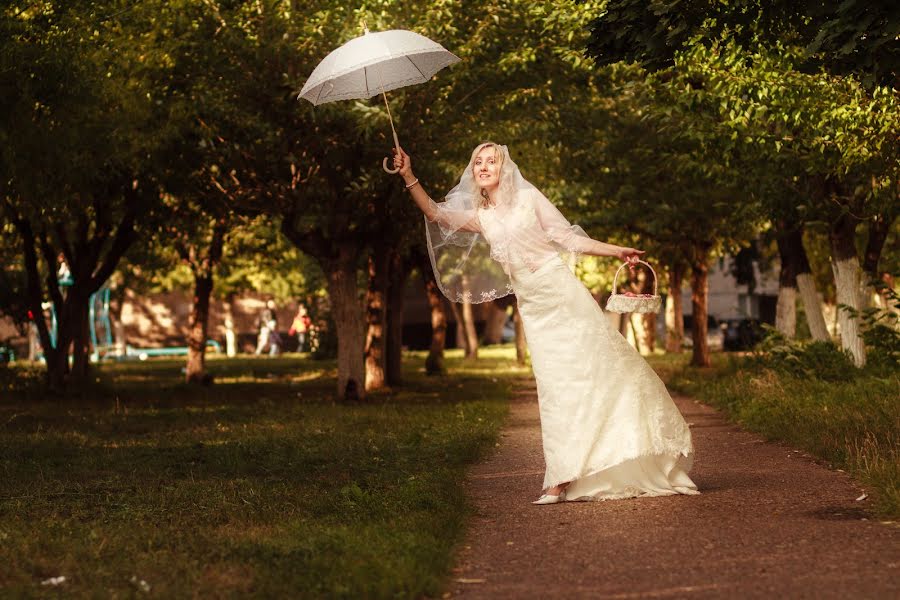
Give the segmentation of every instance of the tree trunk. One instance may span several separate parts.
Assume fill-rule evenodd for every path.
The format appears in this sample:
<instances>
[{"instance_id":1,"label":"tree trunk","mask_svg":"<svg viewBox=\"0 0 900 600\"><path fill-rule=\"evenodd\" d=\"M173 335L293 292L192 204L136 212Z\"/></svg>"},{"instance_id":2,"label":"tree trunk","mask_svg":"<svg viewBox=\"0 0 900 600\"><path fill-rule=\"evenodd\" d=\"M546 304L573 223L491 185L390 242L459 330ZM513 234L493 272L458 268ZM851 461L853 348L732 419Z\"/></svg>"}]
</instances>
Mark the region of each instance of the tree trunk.
<instances>
[{"instance_id":1,"label":"tree trunk","mask_svg":"<svg viewBox=\"0 0 900 600\"><path fill-rule=\"evenodd\" d=\"M855 235L857 223L849 214L843 214L832 227L830 234L832 268L835 281L841 342L842 348L851 354L854 364L858 367L864 367L866 360L866 352L862 340L859 319L851 312L860 311L860 271L855 242ZM848 306L852 311L840 307L841 304Z\"/></svg>"},{"instance_id":2,"label":"tree trunk","mask_svg":"<svg viewBox=\"0 0 900 600\"><path fill-rule=\"evenodd\" d=\"M681 353L684 334L684 325L682 299L682 289L685 266L679 261L674 261L669 268L669 293L666 303L666 352Z\"/></svg>"},{"instance_id":3,"label":"tree trunk","mask_svg":"<svg viewBox=\"0 0 900 600\"><path fill-rule=\"evenodd\" d=\"M387 248L382 245L376 245L368 259L368 287L366 297L366 316L367 330L365 346L365 391L370 391L383 388L385 384L386 324L386 298L388 275L388 255Z\"/></svg>"},{"instance_id":4,"label":"tree trunk","mask_svg":"<svg viewBox=\"0 0 900 600\"><path fill-rule=\"evenodd\" d=\"M826 341L831 339L825 321L822 306L803 241L802 230L795 249L798 260L797 269L797 283L812 338L817 341Z\"/></svg>"},{"instance_id":5,"label":"tree trunk","mask_svg":"<svg viewBox=\"0 0 900 600\"><path fill-rule=\"evenodd\" d=\"M641 354L648 355L652 355L656 344L656 331L657 315L654 313L639 313L637 316L637 325L635 333L640 349Z\"/></svg>"},{"instance_id":6,"label":"tree trunk","mask_svg":"<svg viewBox=\"0 0 900 600\"><path fill-rule=\"evenodd\" d=\"M207 383L205 364L205 352L208 335L208 323L210 300L210 296L213 286L213 278L211 274L195 276L195 289L189 321L188 344L188 353L185 371L185 379L187 383Z\"/></svg>"},{"instance_id":7,"label":"tree trunk","mask_svg":"<svg viewBox=\"0 0 900 600\"><path fill-rule=\"evenodd\" d=\"M825 341L830 339L824 317L821 302L818 295L803 241L803 226L796 226L787 233L781 243L785 244L787 255L793 262L793 268L795 272L796 287L801 298L812 338L818 341Z\"/></svg>"},{"instance_id":8,"label":"tree trunk","mask_svg":"<svg viewBox=\"0 0 900 600\"><path fill-rule=\"evenodd\" d=\"M206 372L205 354L208 337L210 297L213 287L215 268L221 260L228 223L223 217L213 220L208 246L200 251L199 245L176 244L182 259L189 263L194 276L195 288L189 320L188 343L188 352L185 369L185 379L187 383L200 383L207 384L211 381Z\"/></svg>"},{"instance_id":9,"label":"tree trunk","mask_svg":"<svg viewBox=\"0 0 900 600\"><path fill-rule=\"evenodd\" d=\"M487 345L501 343L502 339L503 328L507 319L507 313L495 302L485 303L486 321L483 337L483 343Z\"/></svg>"},{"instance_id":10,"label":"tree trunk","mask_svg":"<svg viewBox=\"0 0 900 600\"><path fill-rule=\"evenodd\" d=\"M74 290L74 284L67 297L67 303L70 307L68 314L70 321L66 323L60 322L60 328L71 327L72 335L72 363L69 380L76 388L84 386L90 381L90 351L91 347L89 315L89 299L84 297L84 293L80 290Z\"/></svg>"},{"instance_id":11,"label":"tree trunk","mask_svg":"<svg viewBox=\"0 0 900 600\"><path fill-rule=\"evenodd\" d=\"M477 359L478 345L478 341L474 321L472 306L470 302L465 301L461 303L451 303L451 308L457 323L457 346L462 346L464 350L464 354L466 358L470 358ZM462 276L461 283L461 287L463 294L469 291L469 285L467 276Z\"/></svg>"},{"instance_id":12,"label":"tree trunk","mask_svg":"<svg viewBox=\"0 0 900 600\"><path fill-rule=\"evenodd\" d=\"M798 290L801 298L812 338L817 341L826 341L831 339L825 321L822 306L813 276L811 272L799 273L797 279Z\"/></svg>"},{"instance_id":13,"label":"tree trunk","mask_svg":"<svg viewBox=\"0 0 900 600\"><path fill-rule=\"evenodd\" d=\"M518 364L523 365L526 363L527 344L524 327L520 313L518 309L517 303L513 303L513 319L515 335L516 359Z\"/></svg>"},{"instance_id":14,"label":"tree trunk","mask_svg":"<svg viewBox=\"0 0 900 600\"><path fill-rule=\"evenodd\" d=\"M797 311L796 312L797 290L796 285L792 286L782 285L779 288L776 307L776 314L775 327L780 333L789 339L794 339L796 335Z\"/></svg>"},{"instance_id":15,"label":"tree trunk","mask_svg":"<svg viewBox=\"0 0 900 600\"><path fill-rule=\"evenodd\" d=\"M386 383L391 386L396 386L402 384L403 314L405 289L410 270L410 266L397 251L392 251L390 259L386 318L387 324L386 347L386 366L385 371Z\"/></svg>"},{"instance_id":16,"label":"tree trunk","mask_svg":"<svg viewBox=\"0 0 900 600\"><path fill-rule=\"evenodd\" d=\"M461 305L458 303L450 301L449 305L454 318L456 329L456 343L455 347L460 348L464 350L464 354L468 354L469 350L468 345L468 338L465 331L464 319L461 313Z\"/></svg>"},{"instance_id":17,"label":"tree trunk","mask_svg":"<svg viewBox=\"0 0 900 600\"><path fill-rule=\"evenodd\" d=\"M322 261L327 275L328 289L338 342L338 371L337 392L340 399L350 402L365 398L365 364L364 360L365 332L356 278L357 262L355 244L344 242L337 247L337 255L335 259Z\"/></svg>"},{"instance_id":18,"label":"tree trunk","mask_svg":"<svg viewBox=\"0 0 900 600\"><path fill-rule=\"evenodd\" d=\"M636 344L640 353L644 355L652 355L656 344L656 331L657 315L654 313L635 313L637 326L632 321L632 328L634 331ZM637 279L638 293L645 294L651 294L654 290L654 279L652 275L648 270L640 269Z\"/></svg>"},{"instance_id":19,"label":"tree trunk","mask_svg":"<svg viewBox=\"0 0 900 600\"><path fill-rule=\"evenodd\" d=\"M798 241L802 248L802 232L795 228L788 230L784 227L779 229L776 235L776 241L780 259L779 290L776 311L775 328L787 338L792 339L796 337L796 307L798 264L797 249Z\"/></svg>"},{"instance_id":20,"label":"tree trunk","mask_svg":"<svg viewBox=\"0 0 900 600\"><path fill-rule=\"evenodd\" d=\"M68 368L69 370L68 356L67 352L55 351L48 356L45 352L45 360L47 369L46 380L49 390L54 393L62 393L65 391L68 378Z\"/></svg>"},{"instance_id":21,"label":"tree trunk","mask_svg":"<svg viewBox=\"0 0 900 600\"><path fill-rule=\"evenodd\" d=\"M701 367L709 367L711 363L707 338L708 328L708 255L705 246L694 247L694 256L691 266L692 273L691 278L693 323L692 332L693 348L691 365Z\"/></svg>"},{"instance_id":22,"label":"tree trunk","mask_svg":"<svg viewBox=\"0 0 900 600\"><path fill-rule=\"evenodd\" d=\"M475 327L472 305L469 301L464 301L461 306L461 311L463 326L463 330L466 340L466 345L465 358L478 359L478 349L479 345Z\"/></svg>"},{"instance_id":23,"label":"tree trunk","mask_svg":"<svg viewBox=\"0 0 900 600\"><path fill-rule=\"evenodd\" d=\"M628 339L630 326L630 319L631 313L620 313L618 320L618 330L621 335L627 339Z\"/></svg>"},{"instance_id":24,"label":"tree trunk","mask_svg":"<svg viewBox=\"0 0 900 600\"><path fill-rule=\"evenodd\" d=\"M60 332L57 327L57 338L54 343L44 312L42 287L36 247L37 239L30 222L23 218L14 218L14 223L21 237L26 277L27 305L33 319L46 364L46 383L51 392L58 393L64 392L69 369L68 358L68 331ZM55 275L55 271L51 271L47 279L48 289L55 308L61 312L64 308L64 301L60 293Z\"/></svg>"},{"instance_id":25,"label":"tree trunk","mask_svg":"<svg viewBox=\"0 0 900 600\"><path fill-rule=\"evenodd\" d=\"M437 285L430 262L426 259L422 260L420 268L430 309L430 317L432 334L429 352L425 362L426 374L431 375L444 374L444 350L446 342L447 318L443 296Z\"/></svg>"},{"instance_id":26,"label":"tree trunk","mask_svg":"<svg viewBox=\"0 0 900 600\"><path fill-rule=\"evenodd\" d=\"M110 223L108 214L101 209L99 214L84 210L65 222L43 222L36 231L28 218L20 214L5 196L0 196L9 217L18 231L22 242L27 282L27 304L37 327L47 366L47 382L52 391L63 392L69 378L68 349L75 340L73 367L76 380L85 381L88 375L88 351L90 347L88 324L88 298L97 291L113 272L121 257L134 240L134 223L139 209L146 205L142 189L127 188L125 210L117 224ZM52 340L44 315L43 302L45 298L37 258L38 247L43 258L46 277L46 291L57 312L58 321L56 345ZM60 291L57 278L59 264L56 257L64 255L71 272L75 275L73 284L65 295ZM52 239L47 231L54 231Z\"/></svg>"},{"instance_id":27,"label":"tree trunk","mask_svg":"<svg viewBox=\"0 0 900 600\"><path fill-rule=\"evenodd\" d=\"M874 286L878 282L883 282L884 274L878 269L879 261L893 221L893 216L879 215L869 221L868 236L866 247L864 252L862 265L864 281L862 283L862 308L866 308L874 304L880 308L887 308L889 304L886 297L879 293Z\"/></svg>"}]
</instances>

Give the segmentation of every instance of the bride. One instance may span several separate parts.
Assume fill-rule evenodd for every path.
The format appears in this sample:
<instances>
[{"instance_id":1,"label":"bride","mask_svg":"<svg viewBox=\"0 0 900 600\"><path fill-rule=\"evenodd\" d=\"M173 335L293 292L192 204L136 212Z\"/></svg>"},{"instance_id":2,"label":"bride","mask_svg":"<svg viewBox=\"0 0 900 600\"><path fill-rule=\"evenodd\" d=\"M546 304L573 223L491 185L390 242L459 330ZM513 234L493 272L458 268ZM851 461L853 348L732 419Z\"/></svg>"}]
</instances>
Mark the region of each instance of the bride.
<instances>
[{"instance_id":1,"label":"bride","mask_svg":"<svg viewBox=\"0 0 900 600\"><path fill-rule=\"evenodd\" d=\"M400 148L395 149L394 164L416 204L425 215L427 241L437 282L450 301L487 302L514 292L524 325L537 387L546 468L542 495L533 504L550 504L565 500L596 500L699 493L689 476L693 453L690 431L659 377L608 321L596 301L568 267L566 258L580 255L609 256L633 263L644 252L593 240L578 227L571 225L537 188L524 179L505 146L487 142L477 146L458 184L447 194L445 202L434 203L413 173L410 157Z\"/></svg>"}]
</instances>

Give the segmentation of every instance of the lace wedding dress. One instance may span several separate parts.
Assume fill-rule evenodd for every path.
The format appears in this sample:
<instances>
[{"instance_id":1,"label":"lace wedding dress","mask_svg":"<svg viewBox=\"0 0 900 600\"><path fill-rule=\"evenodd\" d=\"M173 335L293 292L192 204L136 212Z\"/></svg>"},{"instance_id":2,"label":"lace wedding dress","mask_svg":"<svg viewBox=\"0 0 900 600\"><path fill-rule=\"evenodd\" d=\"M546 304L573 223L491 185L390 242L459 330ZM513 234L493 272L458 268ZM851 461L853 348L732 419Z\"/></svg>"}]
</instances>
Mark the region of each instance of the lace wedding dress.
<instances>
[{"instance_id":1,"label":"lace wedding dress","mask_svg":"<svg viewBox=\"0 0 900 600\"><path fill-rule=\"evenodd\" d=\"M501 201L492 207L477 199L470 167L444 203L432 205L433 221L427 221L429 247L439 284L451 300L484 301L514 292L521 313L537 386L546 469L543 489L571 481L566 491L566 500L594 500L699 493L689 477L693 454L690 430L663 384L649 365L608 321L599 305L567 265L566 256L599 253L599 244L570 223L536 188L522 178L504 146L496 147L502 151ZM482 245L489 255L478 256Z\"/></svg>"}]
</instances>

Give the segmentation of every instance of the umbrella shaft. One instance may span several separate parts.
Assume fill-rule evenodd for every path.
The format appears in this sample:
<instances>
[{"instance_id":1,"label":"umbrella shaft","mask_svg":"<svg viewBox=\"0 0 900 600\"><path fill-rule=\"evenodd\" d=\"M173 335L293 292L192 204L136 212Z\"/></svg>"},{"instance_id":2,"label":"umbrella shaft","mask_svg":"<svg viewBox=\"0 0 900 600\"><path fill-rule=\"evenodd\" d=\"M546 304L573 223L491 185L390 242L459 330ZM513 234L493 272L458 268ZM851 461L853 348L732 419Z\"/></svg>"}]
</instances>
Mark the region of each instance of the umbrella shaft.
<instances>
[{"instance_id":1,"label":"umbrella shaft","mask_svg":"<svg viewBox=\"0 0 900 600\"><path fill-rule=\"evenodd\" d=\"M386 98L386 94L382 87L382 93L385 104L388 114L394 140L395 148L399 148L400 146L396 131L393 122L389 105Z\"/></svg>"}]
</instances>

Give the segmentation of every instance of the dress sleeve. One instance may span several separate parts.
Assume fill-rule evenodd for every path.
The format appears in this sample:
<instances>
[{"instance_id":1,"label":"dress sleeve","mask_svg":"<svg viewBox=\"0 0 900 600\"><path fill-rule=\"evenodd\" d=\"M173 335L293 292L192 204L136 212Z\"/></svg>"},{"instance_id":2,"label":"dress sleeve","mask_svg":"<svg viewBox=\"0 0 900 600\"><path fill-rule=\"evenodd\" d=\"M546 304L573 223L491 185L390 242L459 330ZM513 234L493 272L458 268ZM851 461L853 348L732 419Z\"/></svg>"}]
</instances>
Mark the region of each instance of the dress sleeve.
<instances>
[{"instance_id":1,"label":"dress sleeve","mask_svg":"<svg viewBox=\"0 0 900 600\"><path fill-rule=\"evenodd\" d=\"M533 196L534 208L542 229L549 238L564 251L572 253L592 255L598 253L598 242L589 237L580 226L572 225L552 203L539 191L535 190Z\"/></svg>"},{"instance_id":2,"label":"dress sleeve","mask_svg":"<svg viewBox=\"0 0 900 600\"><path fill-rule=\"evenodd\" d=\"M446 202L436 203L429 198L429 211L426 215L426 219L439 225L444 235L448 236L458 231L481 233L481 228L476 213L476 209L456 209L448 207Z\"/></svg>"}]
</instances>

